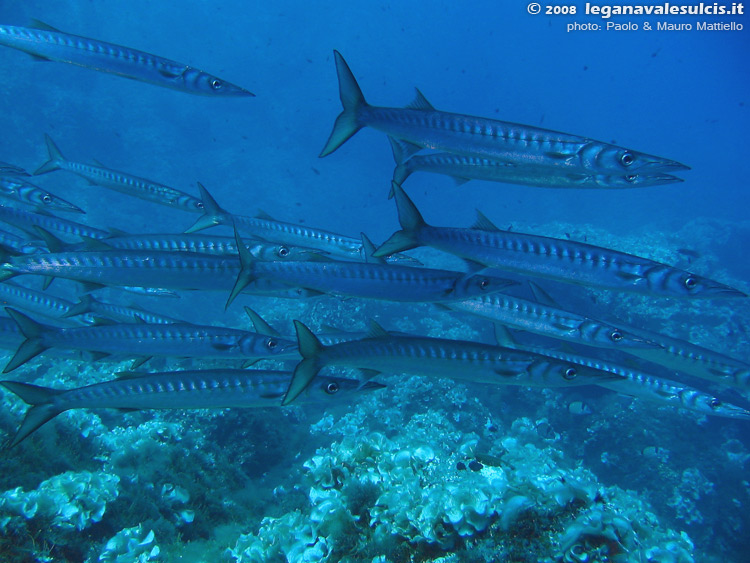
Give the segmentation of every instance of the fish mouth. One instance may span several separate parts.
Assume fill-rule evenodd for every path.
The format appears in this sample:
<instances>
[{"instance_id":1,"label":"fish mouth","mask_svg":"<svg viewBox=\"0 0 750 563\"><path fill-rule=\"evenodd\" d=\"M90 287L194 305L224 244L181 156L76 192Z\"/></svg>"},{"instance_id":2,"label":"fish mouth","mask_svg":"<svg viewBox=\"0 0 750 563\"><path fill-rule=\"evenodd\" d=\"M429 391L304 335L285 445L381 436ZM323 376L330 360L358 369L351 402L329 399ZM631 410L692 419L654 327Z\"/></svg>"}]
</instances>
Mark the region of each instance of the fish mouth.
<instances>
[{"instance_id":1,"label":"fish mouth","mask_svg":"<svg viewBox=\"0 0 750 563\"><path fill-rule=\"evenodd\" d=\"M662 185L667 184L684 182L684 179L668 174L654 174L652 175L643 175L641 183L643 185Z\"/></svg>"},{"instance_id":2,"label":"fish mouth","mask_svg":"<svg viewBox=\"0 0 750 563\"><path fill-rule=\"evenodd\" d=\"M708 289L706 297L712 298L713 297L726 297L733 298L748 297L748 294L736 289L726 286L716 286Z\"/></svg>"},{"instance_id":3,"label":"fish mouth","mask_svg":"<svg viewBox=\"0 0 750 563\"><path fill-rule=\"evenodd\" d=\"M672 160L654 158L642 164L638 169L638 172L649 171L661 171L665 170L672 171L684 171L692 168L679 162Z\"/></svg>"}]
</instances>

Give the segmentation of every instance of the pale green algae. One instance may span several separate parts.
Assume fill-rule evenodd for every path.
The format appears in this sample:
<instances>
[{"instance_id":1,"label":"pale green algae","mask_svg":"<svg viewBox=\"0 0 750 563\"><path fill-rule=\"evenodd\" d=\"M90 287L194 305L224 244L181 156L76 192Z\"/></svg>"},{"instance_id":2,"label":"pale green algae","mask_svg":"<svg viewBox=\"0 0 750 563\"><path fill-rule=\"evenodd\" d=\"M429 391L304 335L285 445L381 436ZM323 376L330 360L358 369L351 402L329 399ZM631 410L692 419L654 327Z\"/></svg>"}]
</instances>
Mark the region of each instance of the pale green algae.
<instances>
[{"instance_id":1,"label":"pale green algae","mask_svg":"<svg viewBox=\"0 0 750 563\"><path fill-rule=\"evenodd\" d=\"M687 536L662 527L643 501L617 487L600 487L593 473L565 458L562 452L536 436L535 424L522 417L503 432L493 433L491 423L477 425L476 416L484 416L475 399L467 400L461 386L442 381L433 383L413 378L403 381L395 403L374 395L364 400L338 421L328 416L312 427L312 431L340 438L305 461L307 503L277 518L265 517L257 533L243 535L225 554L227 560L240 563L277 561L295 563L318 561L429 561L472 546L478 562L525 553L521 561L543 561L692 562L693 547ZM405 404L426 393L437 405L436 394L455 407L453 412L437 409L408 414ZM457 463L473 459L479 445L495 453L498 462L475 471L457 469ZM461 429L467 426L477 428L478 433Z\"/></svg>"}]
</instances>

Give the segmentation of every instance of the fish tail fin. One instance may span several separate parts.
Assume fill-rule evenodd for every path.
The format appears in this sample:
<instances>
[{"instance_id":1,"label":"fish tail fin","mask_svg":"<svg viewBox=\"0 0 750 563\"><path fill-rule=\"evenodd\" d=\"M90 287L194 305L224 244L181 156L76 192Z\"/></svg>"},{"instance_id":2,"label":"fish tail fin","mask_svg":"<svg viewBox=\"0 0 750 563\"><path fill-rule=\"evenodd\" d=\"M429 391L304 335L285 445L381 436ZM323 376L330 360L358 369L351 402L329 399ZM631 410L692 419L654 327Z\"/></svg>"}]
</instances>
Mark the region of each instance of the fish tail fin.
<instances>
[{"instance_id":1,"label":"fish tail fin","mask_svg":"<svg viewBox=\"0 0 750 563\"><path fill-rule=\"evenodd\" d=\"M241 265L236 281L225 306L225 311L238 295L251 283L255 280L254 269L255 259L242 240L235 225L234 231L235 239L239 254L240 265Z\"/></svg>"},{"instance_id":2,"label":"fish tail fin","mask_svg":"<svg viewBox=\"0 0 750 563\"><path fill-rule=\"evenodd\" d=\"M184 232L187 234L193 233L217 225L231 225L230 217L229 213L220 206L204 186L199 182L197 182L200 194L200 199L203 205L204 211L203 215L197 219L195 223Z\"/></svg>"},{"instance_id":3,"label":"fish tail fin","mask_svg":"<svg viewBox=\"0 0 750 563\"><path fill-rule=\"evenodd\" d=\"M41 426L62 412L60 408L53 404L53 398L64 391L37 386L13 381L0 381L1 384L31 406L27 411L24 419L15 435L8 443L6 447L8 449L17 445Z\"/></svg>"},{"instance_id":4,"label":"fish tail fin","mask_svg":"<svg viewBox=\"0 0 750 563\"><path fill-rule=\"evenodd\" d=\"M0 282L5 281L14 277L18 275L18 273L12 270L12 265L8 263L4 263L0 265ZM7 256L2 256L0 259L7 259Z\"/></svg>"},{"instance_id":5,"label":"fish tail fin","mask_svg":"<svg viewBox=\"0 0 750 563\"><path fill-rule=\"evenodd\" d=\"M49 135L45 133L45 140L48 152L49 160L40 166L32 175L40 175L61 169L61 163L65 162L65 159L61 152Z\"/></svg>"},{"instance_id":6,"label":"fish tail fin","mask_svg":"<svg viewBox=\"0 0 750 563\"><path fill-rule=\"evenodd\" d=\"M297 396L303 392L319 372L321 367L319 359L319 355L325 348L320 341L309 328L299 321L295 320L294 323L298 341L298 345L299 351L303 359L295 368L289 387L282 401L282 405L286 405L292 402Z\"/></svg>"},{"instance_id":7,"label":"fish tail fin","mask_svg":"<svg viewBox=\"0 0 750 563\"><path fill-rule=\"evenodd\" d=\"M10 307L4 308L8 314L17 324L21 332L27 339L21 343L14 355L3 370L3 373L7 373L22 365L31 359L45 351L48 347L42 342L42 336L49 328L35 321L29 317Z\"/></svg>"},{"instance_id":8,"label":"fish tail fin","mask_svg":"<svg viewBox=\"0 0 750 563\"><path fill-rule=\"evenodd\" d=\"M343 111L336 119L333 130L326 144L319 157L324 157L336 150L363 126L359 122L359 115L362 109L368 105L354 76L344 59L338 51L334 51L337 73L339 84L340 97L343 107Z\"/></svg>"},{"instance_id":9,"label":"fish tail fin","mask_svg":"<svg viewBox=\"0 0 750 563\"><path fill-rule=\"evenodd\" d=\"M395 253L415 248L421 246L417 238L417 232L422 228L428 226L419 212L412 200L408 197L399 184L392 182L392 192L395 197L398 211L399 221L402 229L393 234L390 238L377 249L373 256L377 257L391 255Z\"/></svg>"}]
</instances>

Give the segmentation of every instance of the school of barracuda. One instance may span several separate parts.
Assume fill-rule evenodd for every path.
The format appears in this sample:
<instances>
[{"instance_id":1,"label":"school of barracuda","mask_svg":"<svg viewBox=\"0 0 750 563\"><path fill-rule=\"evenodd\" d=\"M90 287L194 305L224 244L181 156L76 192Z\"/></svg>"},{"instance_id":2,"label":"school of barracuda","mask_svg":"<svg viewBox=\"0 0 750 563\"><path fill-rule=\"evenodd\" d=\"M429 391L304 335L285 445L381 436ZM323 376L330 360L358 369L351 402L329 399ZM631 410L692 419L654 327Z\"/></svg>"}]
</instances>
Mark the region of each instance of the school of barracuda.
<instances>
[{"instance_id":1,"label":"school of barracuda","mask_svg":"<svg viewBox=\"0 0 750 563\"><path fill-rule=\"evenodd\" d=\"M295 361L293 372L248 369L125 373L119 378L74 389L51 389L9 379L0 383L31 406L9 446L15 446L56 415L76 408L165 409L283 406L296 401L317 402L343 399L384 386L369 380L382 372L449 378L492 385L544 387L600 386L632 397L716 416L750 420L750 412L679 381L681 372L740 390L750 389L750 364L681 340L564 310L534 280L542 280L668 299L747 298L741 290L650 259L586 243L501 230L480 213L473 228L429 226L401 185L411 173L423 171L453 176L458 183L479 179L537 187L604 189L647 187L683 181L671 173L690 169L679 162L579 136L518 124L436 110L421 93L404 109L368 105L343 56L334 51L342 110L320 156L330 155L364 126L387 133L396 163L390 190L402 228L377 248L365 235L353 237L276 220L266 215L242 216L222 208L202 184L195 196L130 173L68 160L49 135L44 135L49 157L32 175L62 170L81 176L90 183L154 203L201 215L185 233L125 233L58 217L53 213L86 211L32 183L29 174L16 164L0 162L0 221L8 230L0 230L0 295L8 317L0 317L1 344L15 353L2 371L7 374L41 354L55 354L84 362L133 359L132 370L155 357L219 358L241 361L244 369L263 359ZM390 332L372 321L369 333L328 332L317 335L293 318L297 336L280 334L255 311L245 308L255 331L200 325L95 298L90 293L102 287L167 296L197 290L227 293L227 308L241 293L300 299L326 294L348 298L434 304L436 308L487 319L496 326L496 345ZM31 28L0 25L0 43L45 60L65 62L188 93L210 96L255 96L248 90L184 64L141 51L64 33L38 22ZM467 272L429 268L404 253L424 245L464 259ZM47 290L54 277L75 280L85 290L76 304ZM330 366L350 369L360 380L319 374ZM9 278L43 277L44 291L34 290ZM216 226L231 227L235 236L203 235L199 231ZM677 379L664 379L649 372L656 364L667 368ZM528 332L545 336L547 345L527 341ZM516 295L530 286L533 299Z\"/></svg>"}]
</instances>

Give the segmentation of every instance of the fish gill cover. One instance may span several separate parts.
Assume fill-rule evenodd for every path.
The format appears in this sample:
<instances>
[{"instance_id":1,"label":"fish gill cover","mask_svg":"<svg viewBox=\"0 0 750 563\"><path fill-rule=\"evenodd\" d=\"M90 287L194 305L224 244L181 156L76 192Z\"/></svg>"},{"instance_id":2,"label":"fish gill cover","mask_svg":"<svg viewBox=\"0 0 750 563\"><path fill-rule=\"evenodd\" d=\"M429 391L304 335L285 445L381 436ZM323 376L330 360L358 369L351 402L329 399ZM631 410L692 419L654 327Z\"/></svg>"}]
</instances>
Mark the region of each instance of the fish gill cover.
<instances>
[{"instance_id":1,"label":"fish gill cover","mask_svg":"<svg viewBox=\"0 0 750 563\"><path fill-rule=\"evenodd\" d=\"M746 133L749 129L746 15L726 14L603 16L584 2L535 3L216 3L28 1L0 7L0 185L0 266L7 317L0 317L5 385L0 388L0 436L14 446L0 454L0 561L454 562L747 562L750 436L748 428L748 245ZM374 250L391 236L404 252L380 258ZM241 236L249 247L241 261L236 253ZM499 320L522 332L492 327ZM27 362L10 371L13 355ZM296 319L301 356L294 351ZM153 328L174 321L181 329Z\"/></svg>"}]
</instances>

